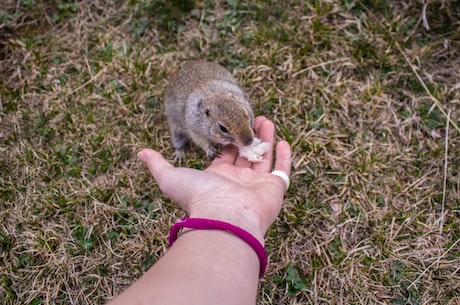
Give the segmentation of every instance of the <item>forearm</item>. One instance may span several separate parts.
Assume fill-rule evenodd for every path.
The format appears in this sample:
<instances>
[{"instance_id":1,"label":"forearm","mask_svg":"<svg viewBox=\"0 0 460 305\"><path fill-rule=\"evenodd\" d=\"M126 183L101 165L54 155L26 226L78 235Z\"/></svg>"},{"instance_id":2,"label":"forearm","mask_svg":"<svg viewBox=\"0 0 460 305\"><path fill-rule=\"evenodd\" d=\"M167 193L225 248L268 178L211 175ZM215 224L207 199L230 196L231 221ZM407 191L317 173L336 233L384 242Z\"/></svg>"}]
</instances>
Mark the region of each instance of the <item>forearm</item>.
<instances>
[{"instance_id":1,"label":"forearm","mask_svg":"<svg viewBox=\"0 0 460 305\"><path fill-rule=\"evenodd\" d=\"M112 304L163 304L186 305L191 304L254 305L256 301L259 273L262 273L266 262L258 243L244 234L242 239L231 233L219 230L198 230L189 231L181 235L163 257L140 279L118 297ZM285 179L269 174L272 168L273 152L269 151L264 156L264 162L253 164L238 157L238 149L233 146L225 146L221 157L215 159L204 172L187 168L175 168L156 151L146 149L139 153L139 158L146 163L163 193L187 212L190 217L214 220L230 223L249 233L263 245L264 234L280 211L286 185ZM288 142L280 142L276 147L276 155L275 170L284 172L288 177L290 172L290 150ZM260 116L254 123L254 128L263 141L272 143L274 136L274 124ZM262 268L257 254L262 257ZM236 230L237 234L241 235L241 231ZM250 246L245 240L249 240Z\"/></svg>"},{"instance_id":2,"label":"forearm","mask_svg":"<svg viewBox=\"0 0 460 305\"><path fill-rule=\"evenodd\" d=\"M215 230L191 230L182 234L164 256L138 281L115 300L112 304L173 304L177 305L186 304L218 304L222 305L229 304L255 304L256 300L259 270L260 266L258 257L252 248L243 241L231 233Z\"/></svg>"}]
</instances>

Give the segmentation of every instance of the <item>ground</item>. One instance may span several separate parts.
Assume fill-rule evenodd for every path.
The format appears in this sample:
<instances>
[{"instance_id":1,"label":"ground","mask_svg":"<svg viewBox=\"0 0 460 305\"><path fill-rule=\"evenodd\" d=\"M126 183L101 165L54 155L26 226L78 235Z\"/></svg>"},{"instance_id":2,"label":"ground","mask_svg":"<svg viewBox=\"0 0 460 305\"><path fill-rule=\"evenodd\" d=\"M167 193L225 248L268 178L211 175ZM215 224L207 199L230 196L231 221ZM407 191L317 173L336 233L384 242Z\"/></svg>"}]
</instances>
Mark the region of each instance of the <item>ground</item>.
<instances>
[{"instance_id":1,"label":"ground","mask_svg":"<svg viewBox=\"0 0 460 305\"><path fill-rule=\"evenodd\" d=\"M460 304L460 106L460 1L435 0L423 1L342 0L338 1L154 0L3 0L0 6L0 297L4 304L105 304L143 274L167 249L167 234L172 222L185 214L163 195L135 154L144 147L152 147L170 158L173 152L163 110L163 92L168 79L187 59L202 58L221 63L232 72L253 100L255 114L267 116L276 123L277 139L287 139L293 150L292 182L280 216L268 232L266 244L270 260L266 276L260 282L259 304ZM201 169L209 164L200 150L191 146L185 166Z\"/></svg>"}]
</instances>

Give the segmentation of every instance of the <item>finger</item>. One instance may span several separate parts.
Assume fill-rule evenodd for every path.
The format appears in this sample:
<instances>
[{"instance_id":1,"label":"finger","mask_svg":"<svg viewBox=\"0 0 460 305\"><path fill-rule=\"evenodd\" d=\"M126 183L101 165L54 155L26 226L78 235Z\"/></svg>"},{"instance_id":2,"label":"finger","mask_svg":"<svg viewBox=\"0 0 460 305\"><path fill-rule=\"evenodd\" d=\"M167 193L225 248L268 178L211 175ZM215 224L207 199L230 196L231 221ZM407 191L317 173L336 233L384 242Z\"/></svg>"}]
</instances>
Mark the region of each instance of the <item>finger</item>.
<instances>
[{"instance_id":1,"label":"finger","mask_svg":"<svg viewBox=\"0 0 460 305\"><path fill-rule=\"evenodd\" d=\"M274 140L275 128L273 122L269 120L264 117L257 117L260 118L255 124L256 130L260 139L264 142L270 143L269 149L263 156L263 161L254 164L253 169L260 172L267 172L271 170L273 159L273 144Z\"/></svg>"},{"instance_id":2,"label":"finger","mask_svg":"<svg viewBox=\"0 0 460 305\"><path fill-rule=\"evenodd\" d=\"M270 138L270 134L272 134L271 141L273 141L273 137L275 129L272 122L263 116L256 117L254 122L255 136L259 138L264 142L270 142L270 140L264 140ZM267 162L266 158L267 154L264 154L264 160L261 162L254 162L249 161L245 158L238 157L235 162L235 165L239 167L249 167L256 168L254 167L260 168L260 164L271 164L271 159ZM267 172L270 167L271 166L267 165ZM270 151L274 148L270 147L269 150ZM262 169L257 169L260 170Z\"/></svg>"},{"instance_id":3,"label":"finger","mask_svg":"<svg viewBox=\"0 0 460 305\"><path fill-rule=\"evenodd\" d=\"M179 170L174 167L159 153L151 149L144 149L138 153L139 159L147 165L150 172L156 181L163 194L180 204L182 200L179 196L187 192L182 188L182 192L178 192L174 190L181 189L179 185L183 184L183 180L186 179L185 174L179 174L175 171Z\"/></svg>"},{"instance_id":4,"label":"finger","mask_svg":"<svg viewBox=\"0 0 460 305\"><path fill-rule=\"evenodd\" d=\"M271 174L277 177L278 181L283 184L286 190L289 188L290 182L289 178L291 165L291 152L289 144L285 140L278 143L276 150L276 156L275 167Z\"/></svg>"},{"instance_id":5,"label":"finger","mask_svg":"<svg viewBox=\"0 0 460 305\"><path fill-rule=\"evenodd\" d=\"M151 174L152 174L163 194L169 198L187 211L189 210L188 203L189 199L196 191L194 188L197 183L197 180L194 174L195 170L186 168L175 168L159 153L150 149L144 149L138 153L139 159L147 165ZM194 181L194 183L190 183L190 181Z\"/></svg>"},{"instance_id":6,"label":"finger","mask_svg":"<svg viewBox=\"0 0 460 305\"><path fill-rule=\"evenodd\" d=\"M261 124L266 121L270 121L264 116L257 116L255 119L254 124L254 128L256 131L257 134L260 129L261 125Z\"/></svg>"},{"instance_id":7,"label":"finger","mask_svg":"<svg viewBox=\"0 0 460 305\"><path fill-rule=\"evenodd\" d=\"M239 148L233 145L226 145L222 151L221 156L215 158L212 164L215 165L222 163L225 163L234 164L241 167L249 167L253 164L252 163L243 158L239 157ZM264 116L259 116L255 118L254 127L256 130L256 134L260 127L260 126L262 122L267 120Z\"/></svg>"},{"instance_id":8,"label":"finger","mask_svg":"<svg viewBox=\"0 0 460 305\"><path fill-rule=\"evenodd\" d=\"M147 165L151 174L152 174L154 178L161 187L162 181L161 177L168 169L172 169L173 167L160 153L154 150L150 149L144 149L138 153L139 159Z\"/></svg>"},{"instance_id":9,"label":"finger","mask_svg":"<svg viewBox=\"0 0 460 305\"><path fill-rule=\"evenodd\" d=\"M290 176L291 170L291 149L289 143L285 141L282 141L277 144L276 151L275 170L279 170L285 173L289 176Z\"/></svg>"}]
</instances>

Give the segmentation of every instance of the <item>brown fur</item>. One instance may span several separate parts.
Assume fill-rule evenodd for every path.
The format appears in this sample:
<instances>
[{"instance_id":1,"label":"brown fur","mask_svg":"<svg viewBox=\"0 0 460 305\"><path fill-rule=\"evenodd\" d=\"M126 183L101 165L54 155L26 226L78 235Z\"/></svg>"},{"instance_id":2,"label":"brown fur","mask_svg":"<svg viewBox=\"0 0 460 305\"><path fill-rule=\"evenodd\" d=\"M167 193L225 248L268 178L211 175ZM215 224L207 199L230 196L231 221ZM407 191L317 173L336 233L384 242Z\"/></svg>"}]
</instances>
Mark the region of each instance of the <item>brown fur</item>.
<instances>
[{"instance_id":1,"label":"brown fur","mask_svg":"<svg viewBox=\"0 0 460 305\"><path fill-rule=\"evenodd\" d=\"M219 64L203 61L190 61L174 75L166 89L165 96L165 111L170 129L172 143L175 149L175 159L182 159L185 155L184 151L186 143L191 140L205 151L208 158L215 158L218 154L217 145L233 144L239 147L250 145L254 138L253 125L254 117L251 105L246 95L229 72Z\"/></svg>"}]
</instances>

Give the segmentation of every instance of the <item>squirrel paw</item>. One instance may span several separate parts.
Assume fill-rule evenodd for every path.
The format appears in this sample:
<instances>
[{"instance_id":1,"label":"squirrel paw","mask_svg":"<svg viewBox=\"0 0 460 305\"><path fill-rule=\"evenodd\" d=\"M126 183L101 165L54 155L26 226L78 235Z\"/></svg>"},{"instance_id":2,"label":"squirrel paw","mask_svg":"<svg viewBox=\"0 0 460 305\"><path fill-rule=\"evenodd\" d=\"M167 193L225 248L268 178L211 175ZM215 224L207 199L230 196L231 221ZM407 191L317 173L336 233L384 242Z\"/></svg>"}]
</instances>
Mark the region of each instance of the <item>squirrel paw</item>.
<instances>
[{"instance_id":1,"label":"squirrel paw","mask_svg":"<svg viewBox=\"0 0 460 305\"><path fill-rule=\"evenodd\" d=\"M185 152L182 150L176 150L173 155L173 158L174 162L183 163L181 162L185 160Z\"/></svg>"},{"instance_id":2,"label":"squirrel paw","mask_svg":"<svg viewBox=\"0 0 460 305\"><path fill-rule=\"evenodd\" d=\"M221 155L219 151L219 149L217 145L212 144L207 148L206 152L206 156L207 154L208 159L213 160Z\"/></svg>"}]
</instances>

